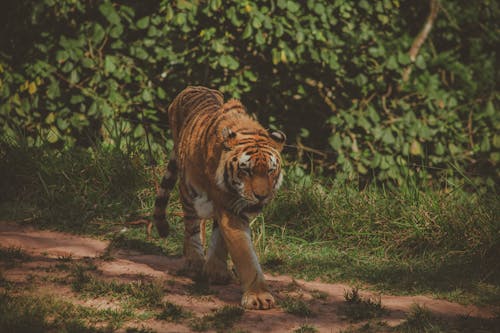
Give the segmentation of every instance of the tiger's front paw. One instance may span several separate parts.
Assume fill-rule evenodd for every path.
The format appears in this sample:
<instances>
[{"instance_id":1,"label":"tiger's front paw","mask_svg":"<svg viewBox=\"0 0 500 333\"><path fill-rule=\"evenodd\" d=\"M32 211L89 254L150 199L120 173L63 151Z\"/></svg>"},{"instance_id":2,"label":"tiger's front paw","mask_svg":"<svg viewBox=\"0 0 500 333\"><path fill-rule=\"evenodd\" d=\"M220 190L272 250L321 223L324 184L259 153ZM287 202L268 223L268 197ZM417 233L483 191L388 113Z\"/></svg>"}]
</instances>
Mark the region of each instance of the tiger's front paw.
<instances>
[{"instance_id":1,"label":"tiger's front paw","mask_svg":"<svg viewBox=\"0 0 500 333\"><path fill-rule=\"evenodd\" d=\"M275 302L274 297L270 293L265 291L257 292L248 291L243 294L241 305L247 309L269 309L275 306Z\"/></svg>"}]
</instances>

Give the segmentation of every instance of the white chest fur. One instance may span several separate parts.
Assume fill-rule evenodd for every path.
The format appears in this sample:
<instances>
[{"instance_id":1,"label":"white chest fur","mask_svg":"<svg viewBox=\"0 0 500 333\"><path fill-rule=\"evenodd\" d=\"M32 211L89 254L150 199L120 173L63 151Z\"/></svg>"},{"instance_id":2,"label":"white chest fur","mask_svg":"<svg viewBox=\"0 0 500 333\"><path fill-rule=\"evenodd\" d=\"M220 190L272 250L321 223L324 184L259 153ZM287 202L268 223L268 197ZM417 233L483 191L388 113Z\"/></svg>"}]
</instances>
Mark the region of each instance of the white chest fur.
<instances>
[{"instance_id":1,"label":"white chest fur","mask_svg":"<svg viewBox=\"0 0 500 333\"><path fill-rule=\"evenodd\" d=\"M208 200L206 193L203 193L194 198L193 203L195 209L197 213L200 218L209 218L213 217L213 205L212 201Z\"/></svg>"}]
</instances>

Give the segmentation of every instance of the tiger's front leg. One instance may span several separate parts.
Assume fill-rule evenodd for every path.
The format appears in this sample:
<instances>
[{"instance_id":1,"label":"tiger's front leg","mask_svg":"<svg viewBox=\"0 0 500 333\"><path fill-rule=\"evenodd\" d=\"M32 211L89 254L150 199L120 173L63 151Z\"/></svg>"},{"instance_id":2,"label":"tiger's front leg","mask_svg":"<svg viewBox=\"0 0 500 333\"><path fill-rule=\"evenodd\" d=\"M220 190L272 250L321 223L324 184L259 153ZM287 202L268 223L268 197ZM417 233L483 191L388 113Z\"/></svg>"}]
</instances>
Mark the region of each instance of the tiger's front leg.
<instances>
[{"instance_id":1,"label":"tiger's front leg","mask_svg":"<svg viewBox=\"0 0 500 333\"><path fill-rule=\"evenodd\" d=\"M214 219L210 244L207 253L207 257L203 271L205 276L209 279L210 283L219 284L228 284L232 279L232 273L228 269L227 265L228 251L218 223L217 219Z\"/></svg>"},{"instance_id":2,"label":"tiger's front leg","mask_svg":"<svg viewBox=\"0 0 500 333\"><path fill-rule=\"evenodd\" d=\"M271 294L265 280L251 240L251 232L248 223L233 214L223 211L219 220L220 230L237 271L243 291L241 304L244 308L253 309L268 309L273 307L275 303L274 297Z\"/></svg>"}]
</instances>

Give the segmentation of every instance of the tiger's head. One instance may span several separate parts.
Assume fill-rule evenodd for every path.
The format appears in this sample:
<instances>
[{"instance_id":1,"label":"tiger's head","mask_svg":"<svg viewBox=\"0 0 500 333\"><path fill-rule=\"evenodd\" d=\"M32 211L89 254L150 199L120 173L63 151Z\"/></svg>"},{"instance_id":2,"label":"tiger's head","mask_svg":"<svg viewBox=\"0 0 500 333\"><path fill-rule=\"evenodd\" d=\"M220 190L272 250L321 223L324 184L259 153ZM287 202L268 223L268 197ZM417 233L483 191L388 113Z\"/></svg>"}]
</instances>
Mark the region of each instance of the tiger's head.
<instances>
[{"instance_id":1,"label":"tiger's head","mask_svg":"<svg viewBox=\"0 0 500 333\"><path fill-rule=\"evenodd\" d=\"M228 208L236 214L243 217L250 218L260 213L263 208L275 195L282 182L283 176L281 166L281 153L286 137L281 131L274 131L268 132L262 129L247 131L234 132L228 128L224 128L222 132L224 151L217 172L217 186L223 190L235 194Z\"/></svg>"}]
</instances>

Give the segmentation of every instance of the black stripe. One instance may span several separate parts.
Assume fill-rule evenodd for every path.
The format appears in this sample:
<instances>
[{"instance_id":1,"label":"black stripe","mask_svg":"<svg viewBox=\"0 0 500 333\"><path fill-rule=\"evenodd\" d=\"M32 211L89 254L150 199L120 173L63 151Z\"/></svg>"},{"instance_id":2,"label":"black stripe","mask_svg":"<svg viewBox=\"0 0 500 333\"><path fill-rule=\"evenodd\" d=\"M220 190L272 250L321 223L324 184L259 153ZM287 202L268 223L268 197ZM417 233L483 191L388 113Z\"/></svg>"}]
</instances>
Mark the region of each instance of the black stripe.
<instances>
[{"instance_id":1,"label":"black stripe","mask_svg":"<svg viewBox=\"0 0 500 333\"><path fill-rule=\"evenodd\" d=\"M174 176L177 172L177 164L175 159L171 159L168 163L167 168Z\"/></svg>"},{"instance_id":2,"label":"black stripe","mask_svg":"<svg viewBox=\"0 0 500 333\"><path fill-rule=\"evenodd\" d=\"M157 220L163 221L165 218L166 214L164 213L160 213L156 214L157 213L153 214L154 219Z\"/></svg>"},{"instance_id":3,"label":"black stripe","mask_svg":"<svg viewBox=\"0 0 500 333\"><path fill-rule=\"evenodd\" d=\"M161 188L170 190L174 188L175 184L177 179L174 177L170 177L168 178L164 176L160 184Z\"/></svg>"},{"instance_id":4,"label":"black stripe","mask_svg":"<svg viewBox=\"0 0 500 333\"><path fill-rule=\"evenodd\" d=\"M212 130L217 128L217 125L225 118L222 116L217 118L212 118L212 121L205 130L204 141L202 142L200 142L200 144L204 144L208 142L209 136L214 135L217 137L216 133L212 133Z\"/></svg>"},{"instance_id":5,"label":"black stripe","mask_svg":"<svg viewBox=\"0 0 500 333\"><path fill-rule=\"evenodd\" d=\"M213 219L212 230L213 231L220 226L219 225L219 224L217 219Z\"/></svg>"},{"instance_id":6,"label":"black stripe","mask_svg":"<svg viewBox=\"0 0 500 333\"><path fill-rule=\"evenodd\" d=\"M155 202L155 206L157 207L166 206L168 203L168 196L164 196L166 197L156 197Z\"/></svg>"}]
</instances>

